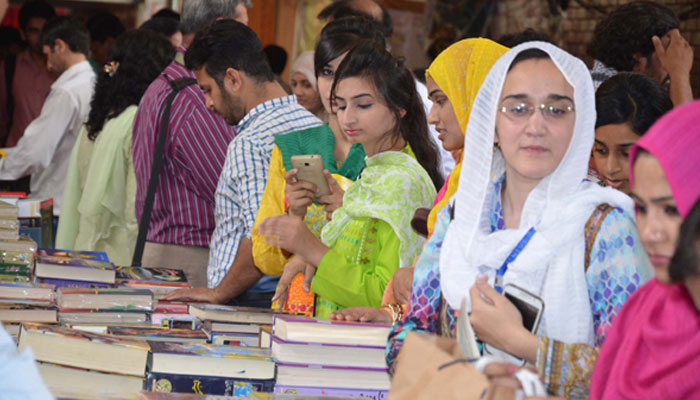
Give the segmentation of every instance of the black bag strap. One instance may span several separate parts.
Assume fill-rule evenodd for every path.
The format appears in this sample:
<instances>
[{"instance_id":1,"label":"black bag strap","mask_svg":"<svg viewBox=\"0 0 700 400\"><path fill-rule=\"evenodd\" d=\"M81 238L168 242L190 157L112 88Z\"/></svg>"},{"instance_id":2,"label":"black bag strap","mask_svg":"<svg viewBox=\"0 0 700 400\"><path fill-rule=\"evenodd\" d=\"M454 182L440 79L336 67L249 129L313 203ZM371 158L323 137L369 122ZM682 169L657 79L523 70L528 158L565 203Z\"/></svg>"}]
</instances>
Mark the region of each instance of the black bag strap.
<instances>
[{"instance_id":1,"label":"black bag strap","mask_svg":"<svg viewBox=\"0 0 700 400\"><path fill-rule=\"evenodd\" d=\"M196 84L196 80L188 77L172 80L167 75L163 75L171 86L172 91L165 101L165 108L161 117L159 133L154 153L153 160L145 202L139 226L139 231L132 261L132 266L141 266L142 258L145 244L150 223L151 215L154 203L155 192L159 182L160 173L164 162L165 146L167 140L171 108L175 98L180 91L190 85Z\"/></svg>"},{"instance_id":2,"label":"black bag strap","mask_svg":"<svg viewBox=\"0 0 700 400\"><path fill-rule=\"evenodd\" d=\"M12 54L9 54L4 61L5 86L6 90L6 101L7 123L5 134L0 139L0 147L4 148L12 126L14 109L13 86L13 81L16 68L16 55Z\"/></svg>"}]
</instances>

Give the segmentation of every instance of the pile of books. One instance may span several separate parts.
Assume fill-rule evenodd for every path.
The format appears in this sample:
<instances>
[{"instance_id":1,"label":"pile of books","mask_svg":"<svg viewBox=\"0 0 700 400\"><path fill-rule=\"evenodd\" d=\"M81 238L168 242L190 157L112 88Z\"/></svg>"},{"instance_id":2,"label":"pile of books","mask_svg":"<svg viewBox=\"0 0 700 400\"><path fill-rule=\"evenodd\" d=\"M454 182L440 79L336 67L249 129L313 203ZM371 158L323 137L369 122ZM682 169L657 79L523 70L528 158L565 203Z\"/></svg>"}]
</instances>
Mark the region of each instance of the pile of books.
<instances>
[{"instance_id":1,"label":"pile of books","mask_svg":"<svg viewBox=\"0 0 700 400\"><path fill-rule=\"evenodd\" d=\"M239 346L269 348L271 328L274 316L278 314L275 310L244 307L237 307L208 304L190 304L189 313L199 318L202 322L204 331L207 335L211 343Z\"/></svg>"},{"instance_id":2,"label":"pile of books","mask_svg":"<svg viewBox=\"0 0 700 400\"><path fill-rule=\"evenodd\" d=\"M390 378L386 368L385 357L386 341L391 326L383 325L330 321L304 317L276 315L273 323L271 351L277 362L277 377L274 393L291 393L315 395L360 396L379 400L385 398L390 386Z\"/></svg>"},{"instance_id":3,"label":"pile of books","mask_svg":"<svg viewBox=\"0 0 700 400\"><path fill-rule=\"evenodd\" d=\"M114 266L109 260L106 253L97 251L71 251L56 249L43 249L38 249L35 264L35 270L36 282L54 285L58 288L106 288L115 286L116 275Z\"/></svg>"}]
</instances>

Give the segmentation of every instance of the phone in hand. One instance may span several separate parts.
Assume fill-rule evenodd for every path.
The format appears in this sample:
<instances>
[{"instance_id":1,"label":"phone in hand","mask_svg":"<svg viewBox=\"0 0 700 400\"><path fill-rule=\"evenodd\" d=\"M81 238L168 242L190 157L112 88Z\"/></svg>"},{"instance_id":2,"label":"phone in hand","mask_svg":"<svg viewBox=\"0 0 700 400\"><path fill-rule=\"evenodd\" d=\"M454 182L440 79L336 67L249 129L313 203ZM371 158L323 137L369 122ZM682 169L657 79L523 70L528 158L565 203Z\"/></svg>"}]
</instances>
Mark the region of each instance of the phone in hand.
<instances>
[{"instance_id":1,"label":"phone in hand","mask_svg":"<svg viewBox=\"0 0 700 400\"><path fill-rule=\"evenodd\" d=\"M541 298L518 286L512 284L508 284L504 286L503 294L518 310L522 316L523 326L532 333L536 333L544 310L544 302ZM521 365L525 364L525 360L518 358L492 346L484 343L484 353L495 354L499 353L507 355L513 363Z\"/></svg>"},{"instance_id":2,"label":"phone in hand","mask_svg":"<svg viewBox=\"0 0 700 400\"><path fill-rule=\"evenodd\" d=\"M291 162L294 169L297 169L296 179L314 184L318 188L317 197L330 194L330 189L325 176L323 173L324 167L322 156L318 154L312 154L310 155L297 155L291 157Z\"/></svg>"}]
</instances>

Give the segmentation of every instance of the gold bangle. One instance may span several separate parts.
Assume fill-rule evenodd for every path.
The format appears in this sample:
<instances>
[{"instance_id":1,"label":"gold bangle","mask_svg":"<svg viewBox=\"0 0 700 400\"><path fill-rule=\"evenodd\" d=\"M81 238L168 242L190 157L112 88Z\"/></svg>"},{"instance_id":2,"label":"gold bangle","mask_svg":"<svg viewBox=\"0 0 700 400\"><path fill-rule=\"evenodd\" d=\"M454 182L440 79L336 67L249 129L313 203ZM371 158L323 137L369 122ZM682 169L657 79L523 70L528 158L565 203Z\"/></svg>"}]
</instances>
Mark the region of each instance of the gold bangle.
<instances>
[{"instance_id":1,"label":"gold bangle","mask_svg":"<svg viewBox=\"0 0 700 400\"><path fill-rule=\"evenodd\" d=\"M391 311L392 315L392 323L396 323L397 322L403 318L403 308L398 304L384 304L383 303L382 308L387 308Z\"/></svg>"}]
</instances>

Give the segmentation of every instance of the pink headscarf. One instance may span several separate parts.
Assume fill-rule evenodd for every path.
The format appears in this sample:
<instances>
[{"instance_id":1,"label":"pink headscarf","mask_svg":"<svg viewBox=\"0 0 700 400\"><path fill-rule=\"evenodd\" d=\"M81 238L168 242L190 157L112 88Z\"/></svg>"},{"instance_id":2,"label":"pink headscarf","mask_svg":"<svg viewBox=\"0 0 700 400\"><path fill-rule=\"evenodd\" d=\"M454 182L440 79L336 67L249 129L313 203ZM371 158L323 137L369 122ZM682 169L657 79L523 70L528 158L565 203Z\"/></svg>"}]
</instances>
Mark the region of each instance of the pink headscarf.
<instances>
[{"instance_id":1,"label":"pink headscarf","mask_svg":"<svg viewBox=\"0 0 700 400\"><path fill-rule=\"evenodd\" d=\"M664 171L671 188L674 199L681 216L686 217L700 196L700 100L698 100L675 108L657 121L632 149L630 155L631 166L630 171L634 170L634 161L640 148L646 150L658 160ZM630 181L633 186L634 174L630 172Z\"/></svg>"}]
</instances>

